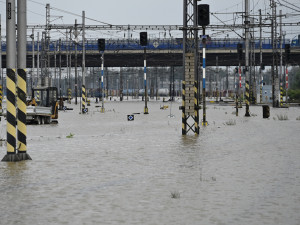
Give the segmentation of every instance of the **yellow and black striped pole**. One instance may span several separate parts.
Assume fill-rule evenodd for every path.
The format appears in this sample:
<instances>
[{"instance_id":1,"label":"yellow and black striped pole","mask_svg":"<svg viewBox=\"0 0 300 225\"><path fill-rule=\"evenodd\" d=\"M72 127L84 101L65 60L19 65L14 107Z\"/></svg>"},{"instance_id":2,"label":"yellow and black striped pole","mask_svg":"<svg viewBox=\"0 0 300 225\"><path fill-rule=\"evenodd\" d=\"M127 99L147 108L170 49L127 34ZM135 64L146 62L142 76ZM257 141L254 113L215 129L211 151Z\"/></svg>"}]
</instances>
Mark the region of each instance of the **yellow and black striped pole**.
<instances>
[{"instance_id":1,"label":"yellow and black striped pole","mask_svg":"<svg viewBox=\"0 0 300 225\"><path fill-rule=\"evenodd\" d=\"M82 113L86 113L86 92L85 85L82 85Z\"/></svg>"},{"instance_id":2,"label":"yellow and black striped pole","mask_svg":"<svg viewBox=\"0 0 300 225\"><path fill-rule=\"evenodd\" d=\"M288 69L286 65L286 71L285 69L286 75L285 73L286 87L285 91L286 89L286 104L288 107L288 90L289 86L288 77Z\"/></svg>"},{"instance_id":3,"label":"yellow and black striped pole","mask_svg":"<svg viewBox=\"0 0 300 225\"><path fill-rule=\"evenodd\" d=\"M253 86L251 82L249 84L249 105L252 104L254 104L253 99Z\"/></svg>"},{"instance_id":4,"label":"yellow and black striped pole","mask_svg":"<svg viewBox=\"0 0 300 225\"><path fill-rule=\"evenodd\" d=\"M7 69L7 121L7 153L2 160L3 161L10 162L21 161L16 153L16 103L15 95L16 97L15 69Z\"/></svg>"},{"instance_id":5,"label":"yellow and black striped pole","mask_svg":"<svg viewBox=\"0 0 300 225\"><path fill-rule=\"evenodd\" d=\"M185 86L185 81L182 81L182 135L186 135L187 132L186 127L187 129L187 124L185 112L185 88L186 84Z\"/></svg>"},{"instance_id":6,"label":"yellow and black striped pole","mask_svg":"<svg viewBox=\"0 0 300 225\"><path fill-rule=\"evenodd\" d=\"M250 97L249 90L250 92L249 85L249 81L246 81L245 84L245 95L246 111L245 116L248 117L250 116L249 108L250 102Z\"/></svg>"},{"instance_id":7,"label":"yellow and black striped pole","mask_svg":"<svg viewBox=\"0 0 300 225\"><path fill-rule=\"evenodd\" d=\"M18 142L17 146L18 154L20 160L31 160L31 158L27 153L27 146L26 139L27 135L26 120L26 73L25 69L18 69L17 88L17 96L18 94L17 103L18 108L17 123L17 134Z\"/></svg>"},{"instance_id":8,"label":"yellow and black striped pole","mask_svg":"<svg viewBox=\"0 0 300 225\"><path fill-rule=\"evenodd\" d=\"M2 114L2 102L3 94L2 90L2 86L0 83L0 111ZM0 69L1 69L1 68L0 67Z\"/></svg>"},{"instance_id":9,"label":"yellow and black striped pole","mask_svg":"<svg viewBox=\"0 0 300 225\"><path fill-rule=\"evenodd\" d=\"M199 115L198 100L198 83L196 80L194 83L194 108L195 124L195 135L199 135Z\"/></svg>"},{"instance_id":10,"label":"yellow and black striped pole","mask_svg":"<svg viewBox=\"0 0 300 225\"><path fill-rule=\"evenodd\" d=\"M69 87L68 92L68 103L71 104L71 89Z\"/></svg>"},{"instance_id":11,"label":"yellow and black striped pole","mask_svg":"<svg viewBox=\"0 0 300 225\"><path fill-rule=\"evenodd\" d=\"M26 1L18 0L17 8L18 18L18 42L17 40L18 46L18 58L17 62L18 67L17 74L17 137L18 139L17 144L18 156L20 160L31 160L31 157L27 153L27 146L26 139L27 135L26 118L26 95L27 91L26 89L27 85L26 80L26 69L25 71L26 65L26 42L27 20L26 13L27 5Z\"/></svg>"},{"instance_id":12,"label":"yellow and black striped pole","mask_svg":"<svg viewBox=\"0 0 300 225\"><path fill-rule=\"evenodd\" d=\"M280 107L283 107L283 88L281 85L280 90Z\"/></svg>"},{"instance_id":13,"label":"yellow and black striped pole","mask_svg":"<svg viewBox=\"0 0 300 225\"><path fill-rule=\"evenodd\" d=\"M16 153L16 70L14 69L16 65L16 31L15 27L16 21L16 9L14 0L7 0L6 8L8 13L6 13L6 41L7 39L6 46L6 65L7 71L6 81L7 103L7 114L6 112L7 122L6 128L7 132L7 153L2 160L6 162L12 162L21 161Z\"/></svg>"},{"instance_id":14,"label":"yellow and black striped pole","mask_svg":"<svg viewBox=\"0 0 300 225\"><path fill-rule=\"evenodd\" d=\"M36 99L35 99L37 104L41 103L40 102L40 91L36 91ZM39 86L36 87L39 88Z\"/></svg>"},{"instance_id":15,"label":"yellow and black striped pole","mask_svg":"<svg viewBox=\"0 0 300 225\"><path fill-rule=\"evenodd\" d=\"M262 90L262 86L264 85L260 85L260 103L263 103Z\"/></svg>"}]
</instances>

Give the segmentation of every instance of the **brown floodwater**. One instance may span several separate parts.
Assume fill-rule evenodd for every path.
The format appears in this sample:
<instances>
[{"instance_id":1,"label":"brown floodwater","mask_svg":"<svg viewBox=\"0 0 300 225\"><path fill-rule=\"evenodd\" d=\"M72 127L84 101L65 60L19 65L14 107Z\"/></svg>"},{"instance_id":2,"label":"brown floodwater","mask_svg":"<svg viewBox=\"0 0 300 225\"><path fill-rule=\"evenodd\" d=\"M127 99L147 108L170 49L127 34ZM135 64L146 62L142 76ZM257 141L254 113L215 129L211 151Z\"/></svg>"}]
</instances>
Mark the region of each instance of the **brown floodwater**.
<instances>
[{"instance_id":1,"label":"brown floodwater","mask_svg":"<svg viewBox=\"0 0 300 225\"><path fill-rule=\"evenodd\" d=\"M172 225L227 224L270 224L298 225L300 220L300 119L300 107L272 109L270 119L262 119L262 106L250 106L251 117L244 117L245 108L240 109L238 118L234 115L235 107L209 104L207 108L208 127L200 127L200 136L181 136L181 119L180 102L167 103L152 101L148 102L149 114L143 115L144 103L135 101L125 102L111 101L105 102L106 113L101 113L92 99L88 115L79 114L79 105L66 105L75 109L59 112L59 123L48 125L27 125L28 152L33 160L14 163L0 162L0 224L168 224ZM6 139L6 122L2 117L0 138ZM6 155L6 144L1 142L0 151L0 159ZM128 121L126 116L135 113L135 121ZM279 121L277 116L286 115L288 120ZM165 111L159 108L164 105L170 106Z\"/></svg>"}]
</instances>

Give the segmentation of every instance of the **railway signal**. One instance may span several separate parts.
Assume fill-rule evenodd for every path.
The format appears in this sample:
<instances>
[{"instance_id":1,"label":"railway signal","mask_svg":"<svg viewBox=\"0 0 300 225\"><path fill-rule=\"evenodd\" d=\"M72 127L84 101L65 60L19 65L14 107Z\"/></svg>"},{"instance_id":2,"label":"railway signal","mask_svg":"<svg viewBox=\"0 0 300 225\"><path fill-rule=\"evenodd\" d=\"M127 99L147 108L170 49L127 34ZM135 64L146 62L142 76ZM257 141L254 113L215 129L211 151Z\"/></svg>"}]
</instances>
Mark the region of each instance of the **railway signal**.
<instances>
[{"instance_id":1,"label":"railway signal","mask_svg":"<svg viewBox=\"0 0 300 225\"><path fill-rule=\"evenodd\" d=\"M104 113L105 112L104 103L104 59L105 43L105 39L98 39L98 48L101 54L101 81L102 97L102 102L101 113ZM100 96L100 91L99 93L99 98Z\"/></svg>"},{"instance_id":2,"label":"railway signal","mask_svg":"<svg viewBox=\"0 0 300 225\"><path fill-rule=\"evenodd\" d=\"M198 6L198 25L204 27L202 26L206 26L210 24L210 18L209 13L210 15L209 6L208 4L201 4L199 5Z\"/></svg>"},{"instance_id":3,"label":"railway signal","mask_svg":"<svg viewBox=\"0 0 300 225\"><path fill-rule=\"evenodd\" d=\"M148 43L147 38L147 32L140 32L140 45L143 46L147 46Z\"/></svg>"},{"instance_id":4,"label":"railway signal","mask_svg":"<svg viewBox=\"0 0 300 225\"><path fill-rule=\"evenodd\" d=\"M206 43L207 37L205 33L206 26L209 25L210 21L209 12L209 5L205 4L202 4L198 5L198 25L202 26L203 33L202 38L203 47L202 51L203 55L203 67L202 65L203 71L203 81L202 79L203 87L202 95L203 97L203 119L202 124L203 126L207 126L206 115L206 89L205 85L206 79Z\"/></svg>"},{"instance_id":5,"label":"railway signal","mask_svg":"<svg viewBox=\"0 0 300 225\"><path fill-rule=\"evenodd\" d=\"M105 39L98 39L98 48L100 52L101 52L105 51Z\"/></svg>"},{"instance_id":6,"label":"railway signal","mask_svg":"<svg viewBox=\"0 0 300 225\"><path fill-rule=\"evenodd\" d=\"M147 38L147 32L140 32L140 45L143 46L144 46L144 80L145 94L144 92L145 101L144 114L149 114L147 104L148 93L147 92L147 75L146 58L146 54Z\"/></svg>"}]
</instances>

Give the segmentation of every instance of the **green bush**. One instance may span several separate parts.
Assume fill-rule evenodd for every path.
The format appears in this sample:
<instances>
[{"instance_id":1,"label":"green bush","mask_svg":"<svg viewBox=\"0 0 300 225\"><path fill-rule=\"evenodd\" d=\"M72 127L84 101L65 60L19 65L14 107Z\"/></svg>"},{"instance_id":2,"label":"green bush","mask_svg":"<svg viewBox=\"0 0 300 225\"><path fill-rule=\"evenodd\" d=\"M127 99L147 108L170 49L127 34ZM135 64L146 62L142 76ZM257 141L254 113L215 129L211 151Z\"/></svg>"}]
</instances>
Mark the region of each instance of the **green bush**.
<instances>
[{"instance_id":1,"label":"green bush","mask_svg":"<svg viewBox=\"0 0 300 225\"><path fill-rule=\"evenodd\" d=\"M300 102L300 89L292 90L294 89L290 89L288 90L288 94L290 101L291 102Z\"/></svg>"}]
</instances>

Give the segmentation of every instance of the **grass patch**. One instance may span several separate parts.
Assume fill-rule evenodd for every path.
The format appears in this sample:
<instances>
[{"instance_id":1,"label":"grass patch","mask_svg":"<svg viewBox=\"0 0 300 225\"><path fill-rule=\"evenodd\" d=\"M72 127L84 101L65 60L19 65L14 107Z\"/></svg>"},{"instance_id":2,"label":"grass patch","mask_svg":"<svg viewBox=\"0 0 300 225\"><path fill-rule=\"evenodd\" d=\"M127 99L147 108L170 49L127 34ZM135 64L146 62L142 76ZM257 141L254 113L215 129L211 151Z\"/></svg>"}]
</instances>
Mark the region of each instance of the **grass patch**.
<instances>
[{"instance_id":1,"label":"grass patch","mask_svg":"<svg viewBox=\"0 0 300 225\"><path fill-rule=\"evenodd\" d=\"M180 197L180 192L176 191L172 192L171 193L171 198L175 199L179 199Z\"/></svg>"},{"instance_id":2,"label":"grass patch","mask_svg":"<svg viewBox=\"0 0 300 225\"><path fill-rule=\"evenodd\" d=\"M230 119L230 120L225 122L225 124L230 126L235 125L236 125L236 121L232 119Z\"/></svg>"},{"instance_id":3,"label":"grass patch","mask_svg":"<svg viewBox=\"0 0 300 225\"><path fill-rule=\"evenodd\" d=\"M300 116L299 115L296 119L296 120L300 120Z\"/></svg>"},{"instance_id":4,"label":"grass patch","mask_svg":"<svg viewBox=\"0 0 300 225\"><path fill-rule=\"evenodd\" d=\"M67 136L65 137L67 138L73 138L74 136L75 135L71 133Z\"/></svg>"},{"instance_id":5,"label":"grass patch","mask_svg":"<svg viewBox=\"0 0 300 225\"><path fill-rule=\"evenodd\" d=\"M282 120L280 121L284 120L288 120L288 116L286 115L285 115L279 114L281 115L277 115L278 120Z\"/></svg>"}]
</instances>

